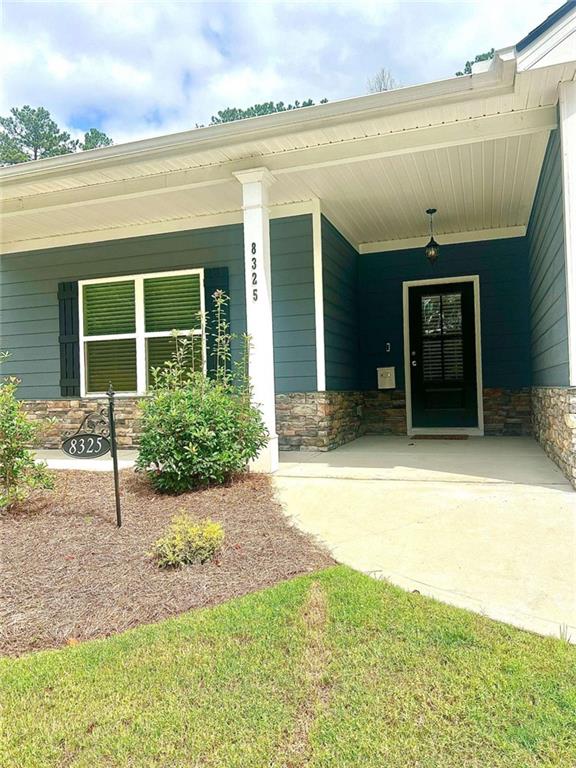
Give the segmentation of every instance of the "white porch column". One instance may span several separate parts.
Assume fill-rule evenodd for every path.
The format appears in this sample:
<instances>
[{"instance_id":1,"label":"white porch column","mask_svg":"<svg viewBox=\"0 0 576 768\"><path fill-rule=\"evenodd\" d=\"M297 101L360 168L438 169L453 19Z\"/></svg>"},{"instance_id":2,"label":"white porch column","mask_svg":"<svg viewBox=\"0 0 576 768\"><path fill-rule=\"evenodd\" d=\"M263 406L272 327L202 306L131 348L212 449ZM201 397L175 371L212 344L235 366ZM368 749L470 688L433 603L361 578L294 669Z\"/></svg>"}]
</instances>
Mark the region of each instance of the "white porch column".
<instances>
[{"instance_id":1,"label":"white porch column","mask_svg":"<svg viewBox=\"0 0 576 768\"><path fill-rule=\"evenodd\" d=\"M270 240L268 198L268 188L275 179L265 167L234 173L242 185L243 199L244 253L246 298L247 331L251 338L249 367L254 403L261 411L270 436L268 444L255 461L253 467L256 471L273 472L278 468L278 438L276 432L274 368L270 250Z\"/></svg>"},{"instance_id":2,"label":"white porch column","mask_svg":"<svg viewBox=\"0 0 576 768\"><path fill-rule=\"evenodd\" d=\"M576 81L561 83L559 91L560 125L563 182L566 280L567 296L567 302L570 386L576 386Z\"/></svg>"}]
</instances>

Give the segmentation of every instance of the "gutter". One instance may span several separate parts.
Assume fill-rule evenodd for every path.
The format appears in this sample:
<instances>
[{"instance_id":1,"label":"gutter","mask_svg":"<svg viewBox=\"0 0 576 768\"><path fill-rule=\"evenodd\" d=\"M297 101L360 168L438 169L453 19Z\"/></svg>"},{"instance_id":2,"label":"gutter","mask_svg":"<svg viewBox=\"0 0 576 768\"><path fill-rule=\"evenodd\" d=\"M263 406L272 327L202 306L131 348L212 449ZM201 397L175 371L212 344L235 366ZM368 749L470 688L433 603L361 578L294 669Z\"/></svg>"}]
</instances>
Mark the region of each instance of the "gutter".
<instances>
[{"instance_id":1,"label":"gutter","mask_svg":"<svg viewBox=\"0 0 576 768\"><path fill-rule=\"evenodd\" d=\"M515 57L501 57L497 51L489 69L485 71L375 94L365 95L314 106L166 135L93 150L54 157L0 168L0 182L7 182L56 176L69 171L101 168L123 161L135 162L141 159L149 160L175 153L188 153L307 130L312 130L392 114L397 114L440 104L511 92L514 87L516 64Z\"/></svg>"}]
</instances>

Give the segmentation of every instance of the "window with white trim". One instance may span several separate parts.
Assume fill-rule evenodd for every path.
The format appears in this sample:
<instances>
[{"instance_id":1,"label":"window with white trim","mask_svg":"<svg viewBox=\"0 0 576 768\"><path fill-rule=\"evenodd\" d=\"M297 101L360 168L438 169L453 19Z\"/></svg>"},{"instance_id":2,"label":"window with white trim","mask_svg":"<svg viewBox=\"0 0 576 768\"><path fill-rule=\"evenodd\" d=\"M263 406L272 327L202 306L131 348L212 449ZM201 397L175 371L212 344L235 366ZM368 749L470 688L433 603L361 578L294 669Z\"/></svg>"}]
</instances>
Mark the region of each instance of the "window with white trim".
<instances>
[{"instance_id":1,"label":"window with white trim","mask_svg":"<svg viewBox=\"0 0 576 768\"><path fill-rule=\"evenodd\" d=\"M194 336L194 363L201 369L205 364L205 342L203 325L204 305L203 269L189 270L83 281L79 282L81 395L100 395L106 392L110 382L117 393L139 395L147 391L150 381L151 370L161 366L172 357L176 343L173 331Z\"/></svg>"}]
</instances>

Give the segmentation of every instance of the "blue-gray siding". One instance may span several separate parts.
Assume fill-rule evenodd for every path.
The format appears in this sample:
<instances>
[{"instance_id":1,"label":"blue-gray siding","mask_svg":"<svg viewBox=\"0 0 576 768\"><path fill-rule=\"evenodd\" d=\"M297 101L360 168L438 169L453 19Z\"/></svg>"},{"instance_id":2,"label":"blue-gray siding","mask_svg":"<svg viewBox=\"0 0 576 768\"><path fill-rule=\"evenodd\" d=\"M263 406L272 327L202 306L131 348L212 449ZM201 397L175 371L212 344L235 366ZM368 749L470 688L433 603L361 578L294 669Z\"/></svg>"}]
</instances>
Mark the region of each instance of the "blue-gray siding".
<instances>
[{"instance_id":1,"label":"blue-gray siding","mask_svg":"<svg viewBox=\"0 0 576 768\"><path fill-rule=\"evenodd\" d=\"M331 390L356 390L359 384L358 349L358 255L356 251L331 223L322 216L322 243L325 345L326 389Z\"/></svg>"},{"instance_id":2,"label":"blue-gray siding","mask_svg":"<svg viewBox=\"0 0 576 768\"><path fill-rule=\"evenodd\" d=\"M272 283L274 348L275 380L277 392L315 391L317 387L314 296L312 215L275 219L271 223Z\"/></svg>"},{"instance_id":3,"label":"blue-gray siding","mask_svg":"<svg viewBox=\"0 0 576 768\"><path fill-rule=\"evenodd\" d=\"M363 255L359 257L360 357L361 384L363 389L376 389L376 368L380 366L395 366L397 387L404 388L402 281L471 275L480 275L480 285L483 371L483 384L487 387L521 387L530 385L529 313L528 308L528 258L526 237L472 243L441 246L439 261L433 266L427 263L423 248ZM391 351L386 353L386 342L390 343Z\"/></svg>"},{"instance_id":4,"label":"blue-gray siding","mask_svg":"<svg viewBox=\"0 0 576 768\"><path fill-rule=\"evenodd\" d=\"M24 398L59 398L58 283L65 281L184 268L209 267L228 267L229 273L231 332L241 334L246 328L242 225L233 225L200 230L25 253L0 257L0 349L11 350L12 358L2 365L2 373L18 375L22 380L20 396ZM271 225L273 294L276 388L281 392L315 388L315 366L312 233L310 216L275 220Z\"/></svg>"},{"instance_id":5,"label":"blue-gray siding","mask_svg":"<svg viewBox=\"0 0 576 768\"><path fill-rule=\"evenodd\" d=\"M562 177L559 131L553 131L550 138L536 194L528 230L532 372L533 385L565 385L569 383L567 314Z\"/></svg>"}]
</instances>

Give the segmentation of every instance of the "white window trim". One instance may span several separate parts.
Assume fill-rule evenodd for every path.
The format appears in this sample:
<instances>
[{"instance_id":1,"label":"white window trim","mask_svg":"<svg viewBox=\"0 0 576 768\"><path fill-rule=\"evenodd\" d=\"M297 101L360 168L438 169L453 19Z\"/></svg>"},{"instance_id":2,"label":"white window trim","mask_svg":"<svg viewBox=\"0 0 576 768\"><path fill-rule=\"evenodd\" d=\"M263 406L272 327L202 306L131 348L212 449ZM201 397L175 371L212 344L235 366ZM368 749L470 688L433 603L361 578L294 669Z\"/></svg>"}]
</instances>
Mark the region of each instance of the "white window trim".
<instances>
[{"instance_id":1,"label":"white window trim","mask_svg":"<svg viewBox=\"0 0 576 768\"><path fill-rule=\"evenodd\" d=\"M200 291L200 310L202 321L201 327L192 331L194 336L202 336L203 369L206 374L206 352L204 274L204 268L166 271L90 279L78 281L79 346L80 370L80 396L84 398L102 398L107 392L93 393L86 393L86 366L85 343L95 341L130 339L136 339L137 391L116 393L118 397L138 397L147 394L146 338L170 337L173 331L145 332L144 297L144 280L154 278L191 275L195 274L199 275ZM83 287L92 284L100 284L133 281L135 285L135 316L136 324L134 333L127 333L85 336L84 331ZM186 335L190 331L183 330L180 335Z\"/></svg>"},{"instance_id":2,"label":"white window trim","mask_svg":"<svg viewBox=\"0 0 576 768\"><path fill-rule=\"evenodd\" d=\"M481 331L480 302L480 282L479 275L467 275L465 276L428 279L403 282L403 314L404 348L405 391L406 405L407 429L408 436L431 434L483 436L484 431L482 364ZM472 281L474 292L475 334L476 362L477 410L478 426L470 428L452 427L442 427L420 428L412 426L411 371L410 360L409 307L409 288L417 286L457 283Z\"/></svg>"}]
</instances>

